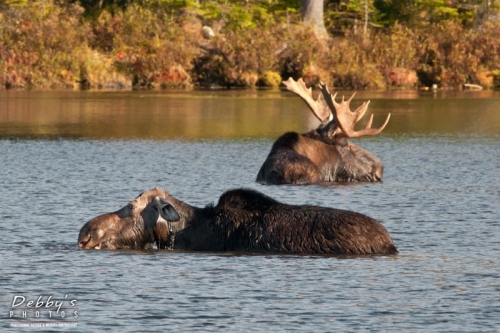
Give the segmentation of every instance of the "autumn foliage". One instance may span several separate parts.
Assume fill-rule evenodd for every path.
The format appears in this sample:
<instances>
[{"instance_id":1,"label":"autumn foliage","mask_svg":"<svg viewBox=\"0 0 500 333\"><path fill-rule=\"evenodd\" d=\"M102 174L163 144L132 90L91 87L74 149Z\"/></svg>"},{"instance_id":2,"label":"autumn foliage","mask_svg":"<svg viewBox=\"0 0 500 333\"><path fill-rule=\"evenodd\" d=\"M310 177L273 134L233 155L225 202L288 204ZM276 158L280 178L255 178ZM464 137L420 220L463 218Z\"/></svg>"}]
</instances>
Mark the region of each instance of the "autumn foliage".
<instances>
[{"instance_id":1,"label":"autumn foliage","mask_svg":"<svg viewBox=\"0 0 500 333\"><path fill-rule=\"evenodd\" d=\"M216 7L212 12L205 8L161 6L156 2L140 1L121 8L100 11L89 17L78 2L52 1L28 1L18 5L0 5L0 87L5 88L137 88L222 88L277 87L281 79L304 77L311 83L321 80L336 86L351 89L377 89L393 86L415 87L420 86L460 87L465 83L473 83L492 88L500 74L500 21L488 20L478 26L470 27L454 20L445 20L419 27L410 27L396 22L384 28L372 28L363 33L358 29L345 29L340 33L332 33L329 40L318 40L310 29L302 25L298 12L265 9L255 6L246 11L237 6ZM212 38L207 39L202 36L202 26L210 26L214 33Z\"/></svg>"}]
</instances>

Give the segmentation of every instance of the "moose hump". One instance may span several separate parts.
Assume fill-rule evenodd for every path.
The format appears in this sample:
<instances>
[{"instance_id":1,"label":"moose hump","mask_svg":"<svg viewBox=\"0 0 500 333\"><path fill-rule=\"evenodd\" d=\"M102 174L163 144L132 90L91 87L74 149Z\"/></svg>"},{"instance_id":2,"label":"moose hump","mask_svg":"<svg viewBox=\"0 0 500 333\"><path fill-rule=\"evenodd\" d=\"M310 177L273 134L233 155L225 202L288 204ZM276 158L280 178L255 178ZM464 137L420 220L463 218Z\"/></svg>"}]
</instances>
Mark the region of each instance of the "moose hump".
<instances>
[{"instance_id":1,"label":"moose hump","mask_svg":"<svg viewBox=\"0 0 500 333\"><path fill-rule=\"evenodd\" d=\"M259 170L256 181L265 184L312 184L320 182L352 182L356 181L369 182L381 181L383 174L383 166L380 160L372 153L348 141L347 138L356 138L377 135L386 127L390 118L390 113L380 128L372 128L373 113L364 129L355 132L354 126L361 120L368 108L369 102L365 102L354 111L350 111L350 103L353 99L354 93L346 102L343 97L340 103L335 102L335 95L331 95L326 85L320 83L320 93L316 99L313 98L311 88L307 88L302 78L296 81L291 78L283 82L289 91L296 93L304 100L312 112L320 121L319 127L309 132L302 134L292 132L286 133L275 141L268 156ZM321 100L321 96L324 96L325 104Z\"/></svg>"}]
</instances>

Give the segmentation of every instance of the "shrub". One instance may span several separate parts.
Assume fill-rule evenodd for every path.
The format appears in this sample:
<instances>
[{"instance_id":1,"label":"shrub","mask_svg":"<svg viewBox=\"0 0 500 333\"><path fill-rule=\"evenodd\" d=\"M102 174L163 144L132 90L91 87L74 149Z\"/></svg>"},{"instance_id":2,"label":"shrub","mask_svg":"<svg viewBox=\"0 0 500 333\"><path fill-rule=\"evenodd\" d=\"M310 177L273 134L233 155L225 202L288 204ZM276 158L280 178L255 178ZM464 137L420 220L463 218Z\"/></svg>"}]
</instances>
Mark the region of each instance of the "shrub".
<instances>
[{"instance_id":1,"label":"shrub","mask_svg":"<svg viewBox=\"0 0 500 333\"><path fill-rule=\"evenodd\" d=\"M81 56L81 51L87 47L87 37L90 33L88 25L81 22L82 8L76 5L61 7L49 2L42 4L38 2L31 2L27 5L22 7L7 7L0 17L0 38L2 42L0 48L0 84L5 87L48 86L66 86L71 87L76 86L79 79Z\"/></svg>"},{"instance_id":2,"label":"shrub","mask_svg":"<svg viewBox=\"0 0 500 333\"><path fill-rule=\"evenodd\" d=\"M411 29L398 23L384 29L371 27L365 35L351 29L327 41L317 39L312 31L301 24L298 12L299 1L286 2L252 1L188 1L152 0L107 2L85 17L79 5L67 3L85 3L88 7L91 2L48 0L40 1L0 0L0 87L8 87L98 87L112 87L171 88L188 88L194 86L247 87L261 86L276 87L282 79L303 77L310 85L322 81L340 87L354 89L378 89L386 86L385 77L396 68L399 73L417 73L420 83L427 86L434 84L455 87L468 83L477 83L487 87L497 85L500 59L500 22L484 22L473 29L466 28L454 19L444 19L417 25ZM203 25L210 25L216 33L212 38L204 39L201 33Z\"/></svg>"},{"instance_id":3,"label":"shrub","mask_svg":"<svg viewBox=\"0 0 500 333\"><path fill-rule=\"evenodd\" d=\"M280 88L279 87L282 81L281 75L279 73L271 71L266 71L260 75L259 78L257 85L261 87L266 87L274 89Z\"/></svg>"},{"instance_id":4,"label":"shrub","mask_svg":"<svg viewBox=\"0 0 500 333\"><path fill-rule=\"evenodd\" d=\"M102 12L96 22L94 28L95 38L93 42L93 47L114 57L114 65L117 71L128 76L136 87L154 87L158 78L166 77L173 67L180 66L186 70L191 70L191 60L197 51L193 43L199 37L200 31L192 34L185 30L166 13L161 11L154 12L138 5L132 5L112 16L109 12ZM188 85L189 76L178 85Z\"/></svg>"}]
</instances>

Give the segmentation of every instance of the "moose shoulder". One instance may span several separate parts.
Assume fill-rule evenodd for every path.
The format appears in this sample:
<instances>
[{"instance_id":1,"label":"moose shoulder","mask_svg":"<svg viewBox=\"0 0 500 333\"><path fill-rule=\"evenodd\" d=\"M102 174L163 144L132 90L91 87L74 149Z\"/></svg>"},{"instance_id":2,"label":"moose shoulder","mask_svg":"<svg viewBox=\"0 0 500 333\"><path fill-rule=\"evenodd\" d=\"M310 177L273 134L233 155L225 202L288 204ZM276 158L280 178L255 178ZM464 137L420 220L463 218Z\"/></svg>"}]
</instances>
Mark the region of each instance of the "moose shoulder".
<instances>
[{"instance_id":1,"label":"moose shoulder","mask_svg":"<svg viewBox=\"0 0 500 333\"><path fill-rule=\"evenodd\" d=\"M159 189L154 189L141 195L148 204L142 209L150 213L145 214L135 210L133 215L145 217L139 225L155 233L154 238L159 248L170 248L184 250L207 251L234 251L309 254L393 254L398 252L387 230L377 221L367 216L355 212L309 205L290 205L279 202L261 193L246 189L236 189L225 192L219 199L217 205L209 205L203 208L194 207L174 198L166 192ZM80 247L86 248L88 243L86 235L108 234L107 228L113 228L118 221L111 214L103 214L98 223L82 228L79 239ZM126 228L134 228L128 221L134 217L123 217ZM135 232L138 237L149 232ZM129 233L122 230L123 235ZM106 218L111 223L105 223Z\"/></svg>"},{"instance_id":2,"label":"moose shoulder","mask_svg":"<svg viewBox=\"0 0 500 333\"><path fill-rule=\"evenodd\" d=\"M362 118L370 102L366 102L353 112L351 111L349 105L354 95L345 102L343 98L341 103L337 103L324 84L320 84L321 93L315 101L313 97L311 88L307 88L302 79L295 81L291 78L283 82L289 90L299 95L307 104L313 113L321 122L319 127L307 133L301 134L293 132L286 133L275 141L267 158L260 169L257 176L256 181L265 184L310 184L322 182L342 182L357 181L372 182L381 181L383 174L383 166L380 160L372 153L348 141L347 139L365 136L377 135L384 129L390 118L390 113L382 126L376 129L371 128L373 117L372 114L365 128L359 131L354 130L355 124ZM321 96L324 96L326 104L321 102Z\"/></svg>"}]
</instances>

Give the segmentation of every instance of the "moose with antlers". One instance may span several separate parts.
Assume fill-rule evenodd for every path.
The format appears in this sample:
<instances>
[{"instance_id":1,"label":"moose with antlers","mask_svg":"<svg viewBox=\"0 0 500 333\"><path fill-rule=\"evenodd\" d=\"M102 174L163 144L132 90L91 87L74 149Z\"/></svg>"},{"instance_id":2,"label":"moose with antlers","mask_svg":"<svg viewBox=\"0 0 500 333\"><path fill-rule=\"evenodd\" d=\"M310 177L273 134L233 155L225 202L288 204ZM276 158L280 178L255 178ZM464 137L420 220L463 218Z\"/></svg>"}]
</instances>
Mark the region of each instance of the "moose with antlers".
<instances>
[{"instance_id":1,"label":"moose with antlers","mask_svg":"<svg viewBox=\"0 0 500 333\"><path fill-rule=\"evenodd\" d=\"M347 138L354 138L377 135L384 129L390 118L390 113L381 127L372 129L373 113L364 129L355 132L354 126L364 115L370 102L365 102L354 111L351 111L349 105L354 96L354 93L346 102L343 97L340 103L335 102L336 94L332 96L325 84L320 84L320 94L317 99L313 98L311 88L307 88L302 78L297 81L290 78L283 82L287 89L299 95L307 104L312 112L321 122L318 128L303 134L292 132L285 133L275 141L267 158L258 173L256 181L265 184L307 184L337 182L372 182L381 181L383 174L383 166L380 160L372 153L348 141ZM321 94L324 98L325 104L321 100Z\"/></svg>"}]
</instances>

